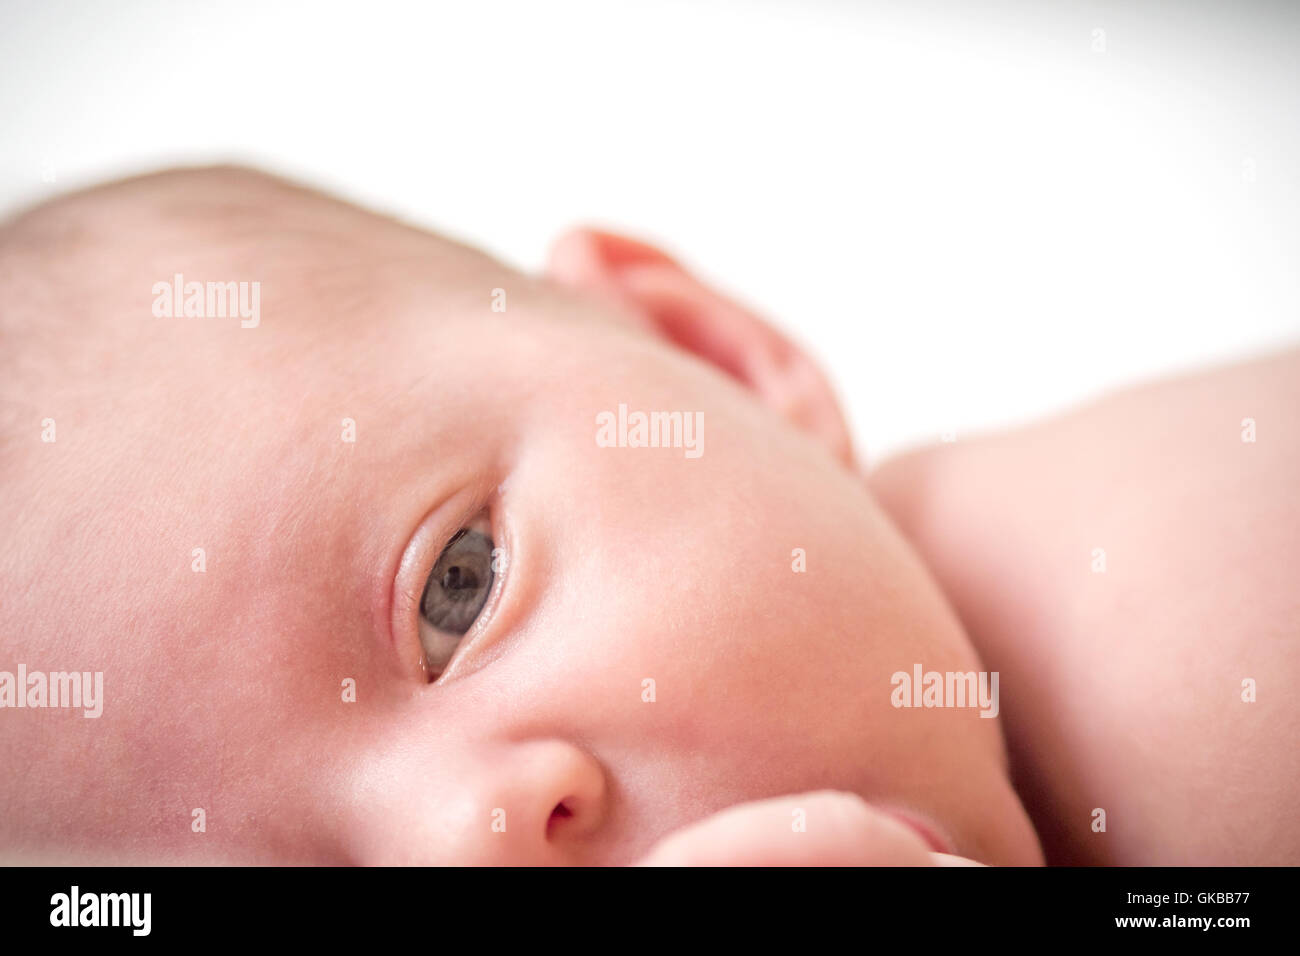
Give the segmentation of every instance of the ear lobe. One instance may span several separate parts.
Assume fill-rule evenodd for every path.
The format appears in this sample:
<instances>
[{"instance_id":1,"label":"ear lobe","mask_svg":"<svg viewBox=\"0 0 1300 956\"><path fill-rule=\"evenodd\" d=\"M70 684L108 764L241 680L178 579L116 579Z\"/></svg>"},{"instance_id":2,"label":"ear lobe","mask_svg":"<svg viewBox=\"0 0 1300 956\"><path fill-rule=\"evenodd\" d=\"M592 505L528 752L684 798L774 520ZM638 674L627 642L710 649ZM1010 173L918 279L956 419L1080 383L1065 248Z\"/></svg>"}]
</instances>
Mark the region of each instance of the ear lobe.
<instances>
[{"instance_id":1,"label":"ear lobe","mask_svg":"<svg viewBox=\"0 0 1300 956\"><path fill-rule=\"evenodd\" d=\"M730 375L788 420L821 439L843 463L853 465L851 439L837 400L816 364L792 341L744 307L705 286L663 252L647 244L610 233L581 229L566 233L552 248L547 271L551 278L562 285L599 297L628 311L665 338Z\"/></svg>"}]
</instances>

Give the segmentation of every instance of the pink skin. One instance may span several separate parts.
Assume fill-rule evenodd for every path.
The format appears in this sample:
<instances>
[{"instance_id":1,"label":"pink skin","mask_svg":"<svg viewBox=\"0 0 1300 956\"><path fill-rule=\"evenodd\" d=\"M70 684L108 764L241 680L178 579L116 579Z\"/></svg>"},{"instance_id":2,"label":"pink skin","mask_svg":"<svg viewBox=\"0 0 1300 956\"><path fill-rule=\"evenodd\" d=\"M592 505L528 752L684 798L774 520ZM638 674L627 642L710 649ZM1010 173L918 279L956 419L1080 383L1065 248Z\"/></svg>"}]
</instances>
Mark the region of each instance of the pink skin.
<instances>
[{"instance_id":1,"label":"pink skin","mask_svg":"<svg viewBox=\"0 0 1300 956\"><path fill-rule=\"evenodd\" d=\"M1043 423L919 451L884 465L871 476L872 489L936 574L989 668L1002 673L1003 718L1018 789L1028 805L1049 862L1091 865L1295 865L1300 862L1300 817L1294 810L1300 787L1300 713L1294 689L1300 685L1300 510L1296 503L1300 482L1300 351L1293 350L1129 389ZM1107 814L1105 832L1093 828L1099 808Z\"/></svg>"},{"instance_id":2,"label":"pink skin","mask_svg":"<svg viewBox=\"0 0 1300 956\"><path fill-rule=\"evenodd\" d=\"M665 837L640 861L643 866L716 866L879 865L904 866L962 865L970 861L933 851L916 830L848 793L821 792L747 802L720 812Z\"/></svg>"},{"instance_id":3,"label":"pink skin","mask_svg":"<svg viewBox=\"0 0 1300 956\"><path fill-rule=\"evenodd\" d=\"M974 650L925 569L855 475L841 417L819 374L790 342L647 247L583 231L557 245L549 281L528 278L449 242L252 173L221 170L166 174L107 187L41 208L0 233L6 351L53 349L46 371L10 370L27 413L6 420L3 511L11 542L0 567L8 600L0 635L0 668L103 670L107 701L98 721L47 709L0 712L0 764L23 768L0 785L0 849L9 858L55 860L587 864L633 863L669 832L741 802L831 788L860 796L848 818L869 863L945 851L994 864L1039 863L1038 842L1008 778L999 722L961 709L894 709L889 676L900 669L979 670ZM492 600L437 683L423 672L414 604L446 540L481 514L509 559ZM262 324L250 330L229 319L154 319L151 284L180 272L191 278L262 281ZM704 451L597 447L595 416L622 403L633 409L704 412ZM58 442L40 444L35 422L56 418ZM356 443L341 441L341 419L356 420ZM192 809L206 810L206 833L191 832ZM206 572L191 571L193 548L206 549ZM507 290L507 311L490 310L495 288ZM792 571L794 548L806 551L807 572ZM344 679L356 681L356 702L342 701ZM890 811L919 825L879 824Z\"/></svg>"}]
</instances>

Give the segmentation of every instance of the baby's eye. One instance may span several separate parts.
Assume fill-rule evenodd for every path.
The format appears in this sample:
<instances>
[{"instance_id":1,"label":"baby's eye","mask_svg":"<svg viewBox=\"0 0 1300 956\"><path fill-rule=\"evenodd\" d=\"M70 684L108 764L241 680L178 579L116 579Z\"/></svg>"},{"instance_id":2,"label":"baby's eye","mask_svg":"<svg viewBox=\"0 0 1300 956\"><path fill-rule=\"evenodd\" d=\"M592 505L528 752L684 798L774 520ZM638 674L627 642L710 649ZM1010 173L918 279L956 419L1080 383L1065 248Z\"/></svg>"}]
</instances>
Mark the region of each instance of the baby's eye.
<instances>
[{"instance_id":1,"label":"baby's eye","mask_svg":"<svg viewBox=\"0 0 1300 956\"><path fill-rule=\"evenodd\" d=\"M461 529L450 541L435 564L425 587L420 604L420 636L430 670L435 677L447 667L462 637L478 618L490 594L494 577L493 566L493 542L488 536L476 530Z\"/></svg>"}]
</instances>

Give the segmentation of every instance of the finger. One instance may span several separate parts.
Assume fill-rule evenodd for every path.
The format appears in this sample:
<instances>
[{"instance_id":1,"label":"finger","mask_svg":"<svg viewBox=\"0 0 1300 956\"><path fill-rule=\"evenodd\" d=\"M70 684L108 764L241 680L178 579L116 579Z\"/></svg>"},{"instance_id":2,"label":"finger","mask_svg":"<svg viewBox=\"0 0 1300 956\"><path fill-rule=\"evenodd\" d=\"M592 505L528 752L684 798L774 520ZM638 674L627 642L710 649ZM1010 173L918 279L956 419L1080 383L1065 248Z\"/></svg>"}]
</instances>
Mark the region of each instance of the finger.
<instances>
[{"instance_id":1,"label":"finger","mask_svg":"<svg viewBox=\"0 0 1300 956\"><path fill-rule=\"evenodd\" d=\"M981 867L986 865L977 861L956 855L936 852L931 854L933 865L938 866L963 867Z\"/></svg>"},{"instance_id":2,"label":"finger","mask_svg":"<svg viewBox=\"0 0 1300 956\"><path fill-rule=\"evenodd\" d=\"M831 791L821 791L741 804L722 811L669 835L652 848L639 864L651 866L853 866L872 865L923 866L934 865L929 847L911 828L871 806L855 795Z\"/></svg>"}]
</instances>

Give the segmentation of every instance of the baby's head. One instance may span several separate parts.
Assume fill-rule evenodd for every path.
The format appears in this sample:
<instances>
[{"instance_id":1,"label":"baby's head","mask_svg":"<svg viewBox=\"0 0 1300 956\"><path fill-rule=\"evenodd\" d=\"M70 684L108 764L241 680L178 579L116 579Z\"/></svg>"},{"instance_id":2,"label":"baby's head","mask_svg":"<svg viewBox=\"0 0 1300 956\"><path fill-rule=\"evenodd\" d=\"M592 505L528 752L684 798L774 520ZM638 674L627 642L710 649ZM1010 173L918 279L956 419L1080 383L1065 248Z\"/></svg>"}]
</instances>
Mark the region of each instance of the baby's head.
<instances>
[{"instance_id":1,"label":"baby's head","mask_svg":"<svg viewBox=\"0 0 1300 956\"><path fill-rule=\"evenodd\" d=\"M578 231L556 244L547 279L526 277L466 247L255 173L225 169L149 176L66 198L22 216L0 232L0 509L5 527L0 672L103 672L102 716L48 707L0 709L0 763L15 769L0 785L0 854L10 858L136 861L628 863L666 832L738 801L832 787L933 827L956 853L997 864L1038 860L1036 841L1010 784L997 722L970 708L895 708L891 675L900 670L978 671L977 656L932 581L855 475L844 424L823 379L793 345L745 310L711 292L660 253L624 239Z\"/></svg>"}]
</instances>

